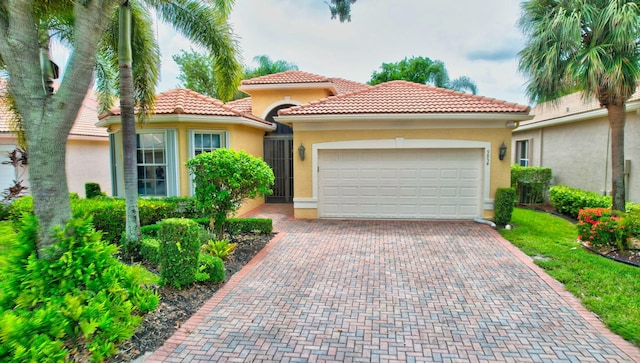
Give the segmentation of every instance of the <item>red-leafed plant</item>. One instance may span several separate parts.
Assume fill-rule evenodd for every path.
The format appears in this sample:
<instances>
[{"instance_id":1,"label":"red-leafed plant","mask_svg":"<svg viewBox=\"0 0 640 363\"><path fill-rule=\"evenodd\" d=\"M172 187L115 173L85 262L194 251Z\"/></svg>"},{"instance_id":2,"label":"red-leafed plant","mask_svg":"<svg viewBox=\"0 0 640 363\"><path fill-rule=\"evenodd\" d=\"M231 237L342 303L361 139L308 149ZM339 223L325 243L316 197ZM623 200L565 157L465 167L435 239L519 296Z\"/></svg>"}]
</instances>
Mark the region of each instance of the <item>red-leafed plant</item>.
<instances>
[{"instance_id":1,"label":"red-leafed plant","mask_svg":"<svg viewBox=\"0 0 640 363\"><path fill-rule=\"evenodd\" d=\"M587 208L579 211L578 220L578 238L587 245L597 248L604 247L612 247L621 250L626 250L629 246L629 238L631 235L631 228L629 228L629 222L624 215L616 211L606 208Z\"/></svg>"}]
</instances>

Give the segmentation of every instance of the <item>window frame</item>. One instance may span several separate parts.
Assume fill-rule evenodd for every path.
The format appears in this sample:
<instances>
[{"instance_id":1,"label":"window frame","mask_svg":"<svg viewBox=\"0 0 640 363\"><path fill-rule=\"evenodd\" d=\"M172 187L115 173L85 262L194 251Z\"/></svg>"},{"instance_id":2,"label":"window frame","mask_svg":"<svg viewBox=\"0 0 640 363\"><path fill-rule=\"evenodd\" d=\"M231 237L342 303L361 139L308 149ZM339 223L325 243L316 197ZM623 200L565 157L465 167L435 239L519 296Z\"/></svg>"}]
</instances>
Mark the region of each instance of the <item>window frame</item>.
<instances>
[{"instance_id":1,"label":"window frame","mask_svg":"<svg viewBox=\"0 0 640 363\"><path fill-rule=\"evenodd\" d=\"M189 159L195 156L195 134L220 135L220 144L219 148L229 148L230 143L229 134L228 130L211 130L193 129L189 129L189 152L188 159ZM195 196L195 185L191 176L189 176L189 188L190 196Z\"/></svg>"},{"instance_id":2,"label":"window frame","mask_svg":"<svg viewBox=\"0 0 640 363\"><path fill-rule=\"evenodd\" d=\"M177 131L174 129L146 129L144 130L136 130L136 137L143 134L163 134L165 147L164 149L165 185L165 194L147 194L143 195L139 194L141 198L158 198L178 196L179 176L177 153L178 148L177 141ZM138 148L136 144L136 163L137 167L148 164L138 164L137 155ZM139 175L137 179L141 179Z\"/></svg>"},{"instance_id":3,"label":"window frame","mask_svg":"<svg viewBox=\"0 0 640 363\"><path fill-rule=\"evenodd\" d=\"M516 140L516 164L525 167L531 166L531 139L524 139L522 140ZM522 146L523 145L525 149L523 153ZM524 166L523 164L524 161Z\"/></svg>"}]
</instances>

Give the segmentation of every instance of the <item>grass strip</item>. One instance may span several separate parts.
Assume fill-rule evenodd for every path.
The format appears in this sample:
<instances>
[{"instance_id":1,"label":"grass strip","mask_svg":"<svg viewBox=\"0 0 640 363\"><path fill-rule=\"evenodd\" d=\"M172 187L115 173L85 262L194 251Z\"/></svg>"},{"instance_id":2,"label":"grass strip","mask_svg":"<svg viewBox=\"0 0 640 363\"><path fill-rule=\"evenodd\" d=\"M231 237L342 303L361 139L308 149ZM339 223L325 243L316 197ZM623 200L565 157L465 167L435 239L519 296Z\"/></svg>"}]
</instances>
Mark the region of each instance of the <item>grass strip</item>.
<instances>
[{"instance_id":1,"label":"grass strip","mask_svg":"<svg viewBox=\"0 0 640 363\"><path fill-rule=\"evenodd\" d=\"M515 228L511 230L500 230L501 235L528 255L536 258L535 263L541 267L552 277L564 284L565 288L581 300L583 305L598 316L610 330L636 345L640 347L640 268L619 263L584 250L579 244L575 225L561 218L546 213L516 208L513 213L512 224Z\"/></svg>"}]
</instances>

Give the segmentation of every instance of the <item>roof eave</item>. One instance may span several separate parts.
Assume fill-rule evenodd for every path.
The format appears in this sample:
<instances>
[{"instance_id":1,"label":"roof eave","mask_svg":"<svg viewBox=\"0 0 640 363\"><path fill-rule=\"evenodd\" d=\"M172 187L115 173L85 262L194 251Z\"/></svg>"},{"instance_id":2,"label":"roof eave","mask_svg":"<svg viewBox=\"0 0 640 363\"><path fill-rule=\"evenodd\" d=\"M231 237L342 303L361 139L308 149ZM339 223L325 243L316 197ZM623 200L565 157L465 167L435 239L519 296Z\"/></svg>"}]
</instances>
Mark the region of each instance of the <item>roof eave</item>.
<instances>
[{"instance_id":1,"label":"roof eave","mask_svg":"<svg viewBox=\"0 0 640 363\"><path fill-rule=\"evenodd\" d=\"M517 131L523 131L536 129L583 121L607 116L608 112L607 108L601 108L583 112L554 118L541 120L525 124L518 127ZM640 100L635 100L626 104L626 112L636 112L640 110Z\"/></svg>"},{"instance_id":2,"label":"roof eave","mask_svg":"<svg viewBox=\"0 0 640 363\"><path fill-rule=\"evenodd\" d=\"M236 116L221 116L201 115L179 114L172 114L160 115L156 114L151 116L147 122L152 123L172 123L191 122L211 124L229 124L242 125L260 129L267 131L275 130L276 125L266 121L263 122L244 117ZM121 118L119 115L106 117L98 122L95 126L102 127L108 127L112 125L121 123Z\"/></svg>"},{"instance_id":3,"label":"roof eave","mask_svg":"<svg viewBox=\"0 0 640 363\"><path fill-rule=\"evenodd\" d=\"M309 89L325 89L330 91L333 95L337 95L338 93L337 89L333 83L329 82L311 82L307 83L293 83L271 84L256 84L242 85L238 88L242 91L250 94L250 91L271 90L286 90Z\"/></svg>"},{"instance_id":4,"label":"roof eave","mask_svg":"<svg viewBox=\"0 0 640 363\"><path fill-rule=\"evenodd\" d=\"M289 123L293 122L300 123L313 123L331 121L363 121L361 120L374 121L403 120L501 120L518 122L532 119L534 117L528 113L508 112L498 112L494 113L385 113L363 114L333 114L311 115L282 115L273 118L280 123Z\"/></svg>"}]
</instances>

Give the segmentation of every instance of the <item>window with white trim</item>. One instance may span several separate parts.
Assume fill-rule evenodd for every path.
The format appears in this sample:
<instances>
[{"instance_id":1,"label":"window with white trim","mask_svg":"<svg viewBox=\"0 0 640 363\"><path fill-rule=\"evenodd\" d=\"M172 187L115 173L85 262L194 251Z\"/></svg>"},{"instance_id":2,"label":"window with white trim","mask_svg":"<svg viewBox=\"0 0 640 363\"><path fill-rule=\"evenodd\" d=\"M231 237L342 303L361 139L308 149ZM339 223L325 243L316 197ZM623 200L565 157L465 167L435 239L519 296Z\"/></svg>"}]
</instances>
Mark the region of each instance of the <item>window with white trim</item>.
<instances>
[{"instance_id":1,"label":"window with white trim","mask_svg":"<svg viewBox=\"0 0 640 363\"><path fill-rule=\"evenodd\" d=\"M210 152L215 150L215 149L228 147L228 133L225 131L197 130L190 130L190 157L193 157L205 152ZM193 196L195 192L195 186L192 178L190 181L190 192Z\"/></svg>"},{"instance_id":2,"label":"window with white trim","mask_svg":"<svg viewBox=\"0 0 640 363\"><path fill-rule=\"evenodd\" d=\"M530 148L529 144L529 140L519 140L521 141L516 141L516 163L521 166L529 166L530 161L529 152Z\"/></svg>"},{"instance_id":3,"label":"window with white trim","mask_svg":"<svg viewBox=\"0 0 640 363\"><path fill-rule=\"evenodd\" d=\"M197 131L193 130L195 131L191 131L192 136L191 139L191 157L198 155L204 152L210 152L216 149L226 147L226 133L223 131Z\"/></svg>"},{"instance_id":4,"label":"window with white trim","mask_svg":"<svg viewBox=\"0 0 640 363\"><path fill-rule=\"evenodd\" d=\"M138 175L138 193L142 196L167 196L167 138L165 132L149 132L147 133L139 133L136 135Z\"/></svg>"}]
</instances>

